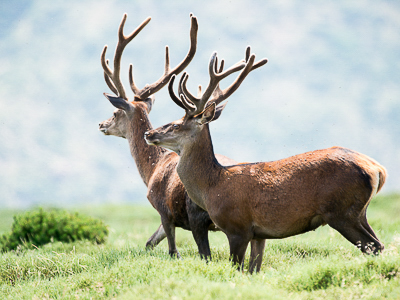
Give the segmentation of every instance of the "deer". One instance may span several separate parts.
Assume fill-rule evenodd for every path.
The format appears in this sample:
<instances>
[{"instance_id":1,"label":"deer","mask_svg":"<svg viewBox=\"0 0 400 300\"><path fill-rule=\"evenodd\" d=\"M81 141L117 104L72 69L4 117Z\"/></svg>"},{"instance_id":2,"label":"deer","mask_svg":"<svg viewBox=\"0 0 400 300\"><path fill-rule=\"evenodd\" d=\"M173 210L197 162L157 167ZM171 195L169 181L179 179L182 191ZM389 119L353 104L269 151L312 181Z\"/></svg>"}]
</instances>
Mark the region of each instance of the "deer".
<instances>
[{"instance_id":1,"label":"deer","mask_svg":"<svg viewBox=\"0 0 400 300\"><path fill-rule=\"evenodd\" d=\"M197 37L198 25L197 18L191 14L190 41L190 49L183 61L172 70L169 65L169 50L166 46L165 67L164 74L156 82L141 89L137 87L134 81L132 63L129 68L129 80L134 96L133 101L129 101L120 77L121 61L122 54L126 46L149 22L151 18L149 17L130 34L126 37L123 32L127 14L124 14L118 30L118 41L114 57L114 66L113 70L109 67L109 62L106 58L107 44L103 50L101 56L101 62L104 72L105 81L115 95L103 94L116 109L112 117L99 124L99 130L106 135L111 135L124 138L128 140L130 151L143 181L147 187L147 197L152 206L157 210L161 217L161 224L153 235L146 241L146 249L155 248L166 236L168 240L169 254L173 257L181 257L176 247L175 236L175 228L179 227L191 231L199 250L200 256L206 259L211 259L211 255L208 237L208 230L215 231L219 230L212 222L207 213L190 200L176 172L176 166L179 158L177 154L166 150L160 147L152 147L146 144L143 138L144 133L153 128L149 119L149 114L154 103L154 94L167 84L172 76L179 73L187 67L195 55L197 44ZM222 155L216 155L218 160L222 165L235 164L238 162ZM223 68L223 61L221 61L221 68Z\"/></svg>"},{"instance_id":2,"label":"deer","mask_svg":"<svg viewBox=\"0 0 400 300\"><path fill-rule=\"evenodd\" d=\"M211 57L209 64L209 84L204 93L196 97L189 92L186 85L189 75L183 72L179 84L179 98L175 93L173 87L175 76L171 77L168 89L172 100L185 111L185 115L180 119L145 133L145 138L148 144L169 149L177 153L180 157L177 167L177 172L193 202L208 212L211 219L227 236L230 250L230 259L242 272L244 256L249 243L252 245L248 272L260 272L266 239L281 239L314 230L320 226L328 224L364 253L371 254L379 254L384 247L367 221L366 210L373 196L381 190L387 176L386 169L374 160L365 155L349 149L335 146L327 149L312 151L275 161L222 166L215 158L209 127L209 123L219 118L226 104L219 104L232 94L219 89L218 82L230 74L215 72L214 66L217 61L216 51ZM254 64L255 53L245 63L235 82L237 83L244 79ZM248 117L249 113L243 104L243 117Z\"/></svg>"}]
</instances>

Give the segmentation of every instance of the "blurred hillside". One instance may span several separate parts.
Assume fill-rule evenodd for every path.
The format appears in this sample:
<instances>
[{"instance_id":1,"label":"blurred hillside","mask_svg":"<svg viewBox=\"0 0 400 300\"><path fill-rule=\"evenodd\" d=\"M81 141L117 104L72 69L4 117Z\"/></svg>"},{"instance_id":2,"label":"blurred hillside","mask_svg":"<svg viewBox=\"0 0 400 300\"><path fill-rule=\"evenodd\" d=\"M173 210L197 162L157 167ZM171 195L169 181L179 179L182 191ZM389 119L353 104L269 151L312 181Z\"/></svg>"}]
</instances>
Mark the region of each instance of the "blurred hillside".
<instances>
[{"instance_id":1,"label":"blurred hillside","mask_svg":"<svg viewBox=\"0 0 400 300\"><path fill-rule=\"evenodd\" d=\"M85 203L146 201L146 190L130 155L127 140L102 135L98 130L98 123L112 116L113 108L101 94L109 91L104 81L100 61L100 54L104 45L109 44L108 58L112 58L117 39L117 29L124 12L129 13L125 31L130 32L149 16L153 19L125 50L122 65L122 77L128 89L128 65L133 62L136 82L141 87L158 79L163 70L164 46L170 45L171 65L177 64L186 54L189 44L189 13L193 12L198 17L199 25L198 52L187 70L191 75L188 84L193 91L200 82L204 86L208 81L207 65L211 53L216 50L231 65L243 57L246 45L251 45L258 58L268 57L268 64L250 75L230 100L221 118L211 125L215 151L241 161L262 161L275 160L303 152L337 145L350 148L373 157L388 169L389 177L383 192L399 191L400 175L400 1L301 1L191 1L29 1L15 0L0 3L0 203L2 207L24 207L42 203L58 206ZM150 116L154 128L181 117L183 111L172 102L165 89L156 94L156 103Z\"/></svg>"}]
</instances>

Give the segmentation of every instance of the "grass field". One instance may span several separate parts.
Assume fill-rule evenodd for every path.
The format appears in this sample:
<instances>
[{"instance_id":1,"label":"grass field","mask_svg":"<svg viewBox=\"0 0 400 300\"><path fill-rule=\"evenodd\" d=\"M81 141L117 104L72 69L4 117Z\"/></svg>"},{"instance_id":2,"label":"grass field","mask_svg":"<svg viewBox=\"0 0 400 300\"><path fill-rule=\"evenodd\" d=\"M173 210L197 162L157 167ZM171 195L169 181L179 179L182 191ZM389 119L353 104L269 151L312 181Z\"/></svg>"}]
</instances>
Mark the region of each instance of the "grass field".
<instances>
[{"instance_id":1,"label":"grass field","mask_svg":"<svg viewBox=\"0 0 400 300\"><path fill-rule=\"evenodd\" d=\"M146 240L158 227L160 219L156 211L149 206L119 206L81 207L74 210L103 219L109 225L110 233L107 243L99 246L86 242L78 242L70 244L53 243L35 250L23 250L2 254L0 261L0 299L189 299L400 299L400 195L379 196L373 200L368 211L368 220L387 249L378 257L364 255L334 230L326 226L309 233L281 240L267 240L261 273L253 275L236 271L228 261L229 253L227 239L223 233L210 233L210 241L214 261L207 263L199 259L196 246L190 232L178 229L176 234L178 248L182 256L180 260L169 258L166 238L155 250L146 251L144 247ZM14 211L2 210L0 214L0 233L9 232Z\"/></svg>"}]
</instances>

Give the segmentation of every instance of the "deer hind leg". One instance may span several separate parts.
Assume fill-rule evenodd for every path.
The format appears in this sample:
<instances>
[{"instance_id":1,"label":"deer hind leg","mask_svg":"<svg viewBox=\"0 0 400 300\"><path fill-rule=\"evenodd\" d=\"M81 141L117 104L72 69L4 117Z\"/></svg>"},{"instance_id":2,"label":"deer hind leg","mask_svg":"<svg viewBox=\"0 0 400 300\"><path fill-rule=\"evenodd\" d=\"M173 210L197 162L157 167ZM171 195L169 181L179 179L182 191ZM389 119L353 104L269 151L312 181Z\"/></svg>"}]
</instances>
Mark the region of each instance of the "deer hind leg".
<instances>
[{"instance_id":1,"label":"deer hind leg","mask_svg":"<svg viewBox=\"0 0 400 300\"><path fill-rule=\"evenodd\" d=\"M371 226L369 224L367 220L366 214L365 213L361 215L360 220L361 223L364 228L375 238L379 245L377 246L378 252L382 252L384 249L384 245L380 242ZM375 253L373 254L378 254L376 253Z\"/></svg>"},{"instance_id":2,"label":"deer hind leg","mask_svg":"<svg viewBox=\"0 0 400 300\"><path fill-rule=\"evenodd\" d=\"M146 244L146 249L152 249L158 245L166 236L166 234L165 232L162 224L161 223L159 227L156 231L147 241Z\"/></svg>"},{"instance_id":3,"label":"deer hind leg","mask_svg":"<svg viewBox=\"0 0 400 300\"><path fill-rule=\"evenodd\" d=\"M370 225L369 224L367 220L366 211L366 206L365 209L361 212L360 217L360 221L363 227L374 237L378 240L378 239L374 231Z\"/></svg>"},{"instance_id":4,"label":"deer hind leg","mask_svg":"<svg viewBox=\"0 0 400 300\"><path fill-rule=\"evenodd\" d=\"M162 224L164 228L166 236L167 236L169 248L169 253L171 257L181 258L181 257L176 247L175 236L175 225L165 218L162 218Z\"/></svg>"},{"instance_id":5,"label":"deer hind leg","mask_svg":"<svg viewBox=\"0 0 400 300\"><path fill-rule=\"evenodd\" d=\"M328 222L329 225L335 229L340 233L349 241L358 247L363 253L372 254L372 253L376 255L383 250L383 246L378 239L371 234L362 224L360 221L353 221L355 220L347 221L340 221Z\"/></svg>"},{"instance_id":6,"label":"deer hind leg","mask_svg":"<svg viewBox=\"0 0 400 300\"><path fill-rule=\"evenodd\" d=\"M230 248L230 260L232 261L233 265L237 266L238 270L243 270L243 263L246 250L249 242L250 242L250 238L242 237L244 236L232 235L228 235L228 237Z\"/></svg>"},{"instance_id":7,"label":"deer hind leg","mask_svg":"<svg viewBox=\"0 0 400 300\"><path fill-rule=\"evenodd\" d=\"M251 249L249 265L249 271L251 275L253 272L255 268L257 273L260 271L262 262L265 245L265 239L255 239L251 240Z\"/></svg>"}]
</instances>

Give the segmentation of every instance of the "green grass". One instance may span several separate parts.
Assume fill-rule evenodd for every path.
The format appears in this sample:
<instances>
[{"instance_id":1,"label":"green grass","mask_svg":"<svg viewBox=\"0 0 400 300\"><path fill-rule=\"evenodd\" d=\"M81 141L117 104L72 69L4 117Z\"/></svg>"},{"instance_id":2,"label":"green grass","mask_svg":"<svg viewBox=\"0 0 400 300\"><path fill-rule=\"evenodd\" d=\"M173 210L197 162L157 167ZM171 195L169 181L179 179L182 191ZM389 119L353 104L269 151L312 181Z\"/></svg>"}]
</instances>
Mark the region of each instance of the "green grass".
<instances>
[{"instance_id":1,"label":"green grass","mask_svg":"<svg viewBox=\"0 0 400 300\"><path fill-rule=\"evenodd\" d=\"M79 207L76 211L100 218L110 227L109 240L103 245L96 245L89 242L60 243L56 242L34 250L19 250L2 254L0 260L0 299L181 299L383 299L400 299L400 195L379 196L373 200L368 211L368 220L387 249L378 257L364 255L334 230L326 226L306 234L281 240L271 240L267 241L261 273L253 275L236 271L228 261L229 251L227 240L223 233L210 233L210 241L214 261L207 263L199 259L196 246L190 232L177 229L177 244L183 259L171 259L168 255L168 247L166 239L153 251L144 250L145 241L159 227L160 219L156 211L149 206L121 206ZM0 214L0 234L9 231L15 211L2 210Z\"/></svg>"}]
</instances>

